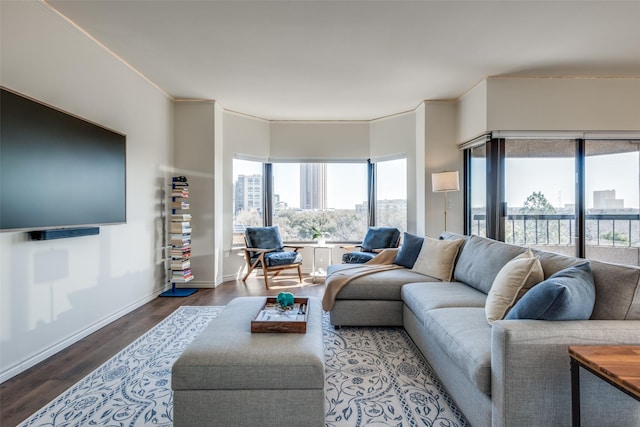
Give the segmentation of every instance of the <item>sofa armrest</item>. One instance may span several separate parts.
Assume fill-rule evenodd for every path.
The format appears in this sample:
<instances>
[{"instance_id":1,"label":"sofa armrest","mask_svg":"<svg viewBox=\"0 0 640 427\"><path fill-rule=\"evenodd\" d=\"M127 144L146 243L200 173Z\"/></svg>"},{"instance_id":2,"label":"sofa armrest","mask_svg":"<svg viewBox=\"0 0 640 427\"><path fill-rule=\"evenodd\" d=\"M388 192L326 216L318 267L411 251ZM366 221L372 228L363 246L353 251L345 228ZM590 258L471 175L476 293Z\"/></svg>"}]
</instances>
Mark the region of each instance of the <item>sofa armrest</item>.
<instances>
[{"instance_id":1,"label":"sofa armrest","mask_svg":"<svg viewBox=\"0 0 640 427\"><path fill-rule=\"evenodd\" d=\"M502 320L494 323L492 327L491 362L492 426L504 426L527 425L532 426L571 425L571 393L569 345L640 345L640 320L597 320L573 321ZM633 399L601 380L581 372L581 403L584 425L607 425L614 419L625 419L624 425L640 425L640 410Z\"/></svg>"}]
</instances>

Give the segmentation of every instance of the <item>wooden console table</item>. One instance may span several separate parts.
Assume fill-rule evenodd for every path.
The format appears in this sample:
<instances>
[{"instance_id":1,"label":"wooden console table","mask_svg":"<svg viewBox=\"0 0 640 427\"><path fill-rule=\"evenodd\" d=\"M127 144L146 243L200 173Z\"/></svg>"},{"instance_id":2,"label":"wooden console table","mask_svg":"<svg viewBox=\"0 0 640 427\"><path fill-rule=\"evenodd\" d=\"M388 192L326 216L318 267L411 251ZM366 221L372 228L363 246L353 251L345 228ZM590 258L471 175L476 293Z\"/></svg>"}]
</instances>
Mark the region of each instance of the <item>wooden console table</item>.
<instances>
[{"instance_id":1,"label":"wooden console table","mask_svg":"<svg viewBox=\"0 0 640 427\"><path fill-rule=\"evenodd\" d=\"M570 355L571 371L572 415L572 423L573 427L580 426L580 382L579 371L580 367L590 372L634 398L640 401L640 346L626 346L604 345L602 346L569 346L568 350Z\"/></svg>"}]
</instances>

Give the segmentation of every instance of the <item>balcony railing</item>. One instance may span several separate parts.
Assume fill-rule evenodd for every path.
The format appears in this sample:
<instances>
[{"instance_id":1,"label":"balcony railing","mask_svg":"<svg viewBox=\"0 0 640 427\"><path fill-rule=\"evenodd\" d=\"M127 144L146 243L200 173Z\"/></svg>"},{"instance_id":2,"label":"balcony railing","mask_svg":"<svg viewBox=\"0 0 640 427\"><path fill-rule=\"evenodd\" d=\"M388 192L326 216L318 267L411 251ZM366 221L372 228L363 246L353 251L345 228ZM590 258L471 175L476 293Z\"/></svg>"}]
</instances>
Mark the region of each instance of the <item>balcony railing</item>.
<instances>
[{"instance_id":1,"label":"balcony railing","mask_svg":"<svg viewBox=\"0 0 640 427\"><path fill-rule=\"evenodd\" d=\"M590 259L636 265L640 265L640 214L632 213L628 214L587 214L585 228L586 257ZM535 247L569 255L575 255L576 231L575 223L576 217L572 214L511 214L506 217L505 228L505 241L514 244ZM473 214L473 234L486 236L486 218L484 214Z\"/></svg>"}]
</instances>

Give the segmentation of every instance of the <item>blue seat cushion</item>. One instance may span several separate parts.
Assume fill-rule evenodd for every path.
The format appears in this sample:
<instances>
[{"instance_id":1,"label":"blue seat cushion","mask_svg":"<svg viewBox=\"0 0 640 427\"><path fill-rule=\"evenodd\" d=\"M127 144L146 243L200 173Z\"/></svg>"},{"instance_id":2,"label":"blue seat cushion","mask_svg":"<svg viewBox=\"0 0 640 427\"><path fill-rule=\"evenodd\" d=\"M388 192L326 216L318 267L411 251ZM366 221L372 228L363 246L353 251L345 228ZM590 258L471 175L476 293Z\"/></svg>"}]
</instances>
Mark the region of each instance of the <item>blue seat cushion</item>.
<instances>
[{"instance_id":1,"label":"blue seat cushion","mask_svg":"<svg viewBox=\"0 0 640 427\"><path fill-rule=\"evenodd\" d=\"M376 249L394 248L398 246L400 237L400 232L397 228L389 227L370 227L367 232L361 246L363 252L371 252Z\"/></svg>"},{"instance_id":2,"label":"blue seat cushion","mask_svg":"<svg viewBox=\"0 0 640 427\"><path fill-rule=\"evenodd\" d=\"M366 262L370 260L375 257L378 253L368 252L348 252L342 255L342 263L355 264L361 264Z\"/></svg>"},{"instance_id":3,"label":"blue seat cushion","mask_svg":"<svg viewBox=\"0 0 640 427\"><path fill-rule=\"evenodd\" d=\"M265 254L265 261L268 267L286 265L300 263L302 262L302 257L300 253L289 251L283 251L281 252L270 252Z\"/></svg>"}]
</instances>

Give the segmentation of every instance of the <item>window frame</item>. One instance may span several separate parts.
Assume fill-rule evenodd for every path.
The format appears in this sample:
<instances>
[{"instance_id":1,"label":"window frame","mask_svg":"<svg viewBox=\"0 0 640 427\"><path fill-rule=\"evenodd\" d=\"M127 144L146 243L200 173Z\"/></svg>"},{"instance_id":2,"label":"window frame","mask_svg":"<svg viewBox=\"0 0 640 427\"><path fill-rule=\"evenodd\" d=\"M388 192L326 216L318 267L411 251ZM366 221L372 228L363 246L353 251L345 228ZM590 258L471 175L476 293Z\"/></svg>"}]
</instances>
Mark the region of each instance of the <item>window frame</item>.
<instances>
[{"instance_id":1,"label":"window frame","mask_svg":"<svg viewBox=\"0 0 640 427\"><path fill-rule=\"evenodd\" d=\"M304 159L288 159L280 161L249 158L239 155L235 155L233 159L244 160L248 160L262 163L263 183L262 212L263 226L269 226L274 225L274 215L275 209L273 205L274 190L273 181L273 165L276 163L310 163L311 161ZM376 180L377 176L376 165L379 162L404 158L408 160L406 155L397 155L399 156L381 158L374 161L370 159L363 160L351 159L324 159L320 162L316 161L314 162L330 164L333 163L366 163L367 167L367 198L366 202L367 206L367 227L373 227L377 226L376 215L376 203L377 197ZM347 241L339 240L340 243L357 243L360 241ZM308 243L312 241L295 241L301 243ZM235 196L235 179L233 183ZM235 211L235 203L233 208Z\"/></svg>"},{"instance_id":2,"label":"window frame","mask_svg":"<svg viewBox=\"0 0 640 427\"><path fill-rule=\"evenodd\" d=\"M515 135L526 138L548 139L552 133L541 132L537 135L521 132L490 132L466 143L459 144L459 149L463 151L463 178L464 186L463 190L464 204L464 234L469 235L473 234L472 190L473 186L471 170L472 149L484 144L486 148L486 237L505 242L505 220L507 215L505 197L505 142L507 138ZM587 154L586 145L591 140L601 140L606 139L617 140L621 139L640 140L640 134L618 133L603 134L582 132L558 132L553 134L554 138L573 140L575 144L575 220L576 226L575 247L575 257L586 258L587 254L586 222L587 218L586 197L586 162Z\"/></svg>"}]
</instances>

